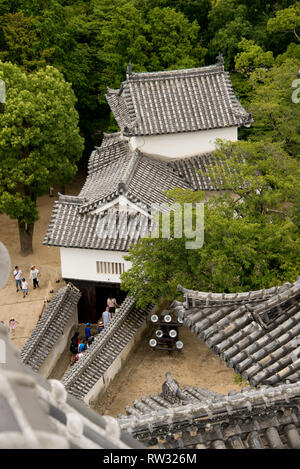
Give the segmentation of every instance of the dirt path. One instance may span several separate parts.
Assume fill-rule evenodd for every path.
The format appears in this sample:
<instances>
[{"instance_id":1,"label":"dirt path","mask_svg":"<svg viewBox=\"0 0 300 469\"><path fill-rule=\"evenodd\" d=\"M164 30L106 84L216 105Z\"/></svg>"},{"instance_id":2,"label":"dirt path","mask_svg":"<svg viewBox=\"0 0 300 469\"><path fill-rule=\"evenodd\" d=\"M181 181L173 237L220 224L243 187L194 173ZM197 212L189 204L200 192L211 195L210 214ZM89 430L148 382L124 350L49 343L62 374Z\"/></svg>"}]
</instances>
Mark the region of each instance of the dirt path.
<instances>
[{"instance_id":1,"label":"dirt path","mask_svg":"<svg viewBox=\"0 0 300 469\"><path fill-rule=\"evenodd\" d=\"M0 240L8 249L11 259L11 276L7 284L4 289L0 291L0 320L8 325L9 320L12 316L18 321L15 336L11 336L13 344L21 349L34 328L42 312L46 299L50 299L53 295L50 291L55 291L63 285L61 278L59 248L43 246L42 242L46 233L54 202L58 197L56 187L55 196L50 198L47 194L37 199L37 206L39 211L40 217L34 228L34 232L33 243L34 253L25 257L20 255L19 237L17 221L11 219L5 215L0 215ZM29 295L23 300L21 292L16 293L15 283L12 273L16 265L18 265L29 284ZM30 266L34 264L39 269L41 274L40 281L40 289L33 290L31 281L29 279ZM78 173L73 183L67 187L66 194L78 194L85 177L84 173ZM55 282L59 279L60 283Z\"/></svg>"},{"instance_id":2,"label":"dirt path","mask_svg":"<svg viewBox=\"0 0 300 469\"><path fill-rule=\"evenodd\" d=\"M202 342L184 326L180 330L180 338L184 343L184 348L180 353L176 352L172 354L160 351L154 351L149 347L148 342L153 336L150 325L145 336L133 351L126 364L114 380L107 391L93 407L98 413L116 416L120 413L125 414L125 405L131 405L135 399L139 400L144 396L160 393L162 385L165 380L165 372L170 371L172 375L179 383L181 387L197 385L202 388L207 388L215 392L226 393L233 389L240 390L242 385L234 383L235 372L230 369Z\"/></svg>"}]
</instances>

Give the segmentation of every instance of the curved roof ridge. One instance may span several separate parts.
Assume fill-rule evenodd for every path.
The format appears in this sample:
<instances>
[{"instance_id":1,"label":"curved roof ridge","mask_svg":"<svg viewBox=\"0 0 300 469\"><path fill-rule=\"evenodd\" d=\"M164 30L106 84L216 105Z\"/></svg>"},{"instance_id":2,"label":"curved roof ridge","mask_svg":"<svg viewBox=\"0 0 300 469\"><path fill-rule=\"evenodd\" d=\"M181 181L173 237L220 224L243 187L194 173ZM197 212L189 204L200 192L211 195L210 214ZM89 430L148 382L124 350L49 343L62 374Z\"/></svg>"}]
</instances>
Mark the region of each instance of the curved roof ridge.
<instances>
[{"instance_id":1,"label":"curved roof ridge","mask_svg":"<svg viewBox=\"0 0 300 469\"><path fill-rule=\"evenodd\" d=\"M173 78L174 76L179 77L185 77L202 74L211 73L219 73L224 72L224 66L219 64L215 64L207 66L197 67L186 69L176 69L159 71L145 72L133 72L127 75L127 80L123 82L124 84L128 81L142 79L140 80L149 79L156 79L163 78L161 79Z\"/></svg>"}]
</instances>

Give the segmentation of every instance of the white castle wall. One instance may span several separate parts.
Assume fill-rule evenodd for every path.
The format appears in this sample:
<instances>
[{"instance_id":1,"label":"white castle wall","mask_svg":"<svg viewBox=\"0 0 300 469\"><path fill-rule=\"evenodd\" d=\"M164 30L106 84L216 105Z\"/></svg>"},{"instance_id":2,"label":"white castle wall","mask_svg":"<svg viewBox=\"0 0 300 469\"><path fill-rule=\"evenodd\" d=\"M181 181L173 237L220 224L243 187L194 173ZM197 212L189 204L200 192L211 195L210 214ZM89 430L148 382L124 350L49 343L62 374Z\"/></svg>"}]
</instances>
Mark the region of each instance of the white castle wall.
<instances>
[{"instance_id":1,"label":"white castle wall","mask_svg":"<svg viewBox=\"0 0 300 469\"><path fill-rule=\"evenodd\" d=\"M58 339L52 348L51 351L45 360L38 372L40 374L48 379L52 372L55 368L63 353L64 354L69 350L71 333L74 332L75 328L78 324L78 316L77 307L76 307L64 328Z\"/></svg>"},{"instance_id":2,"label":"white castle wall","mask_svg":"<svg viewBox=\"0 0 300 469\"><path fill-rule=\"evenodd\" d=\"M214 151L216 149L215 140L219 138L233 141L237 141L238 137L238 127L227 127L229 128L216 129L194 132L189 132L174 134L152 136L134 137L131 138L130 143L132 149L139 148L143 153L165 159L173 159L187 157Z\"/></svg>"},{"instance_id":3,"label":"white castle wall","mask_svg":"<svg viewBox=\"0 0 300 469\"><path fill-rule=\"evenodd\" d=\"M124 271L127 271L131 267L131 263L123 259L123 256L127 254L126 252L114 251L94 250L74 248L60 248L62 275L63 278L102 282L120 283L120 275L114 274L103 274L97 273L97 268L96 261L103 262L124 263Z\"/></svg>"}]
</instances>

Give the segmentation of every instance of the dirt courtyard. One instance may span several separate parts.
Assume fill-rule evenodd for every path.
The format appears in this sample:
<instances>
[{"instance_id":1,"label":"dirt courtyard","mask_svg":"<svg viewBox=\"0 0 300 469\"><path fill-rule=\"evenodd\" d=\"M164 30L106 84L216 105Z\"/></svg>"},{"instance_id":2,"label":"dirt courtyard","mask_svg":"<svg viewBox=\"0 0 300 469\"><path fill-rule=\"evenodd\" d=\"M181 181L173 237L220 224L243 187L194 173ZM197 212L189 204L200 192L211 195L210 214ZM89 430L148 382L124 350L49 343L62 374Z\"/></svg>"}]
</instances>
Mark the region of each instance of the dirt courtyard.
<instances>
[{"instance_id":1,"label":"dirt courtyard","mask_svg":"<svg viewBox=\"0 0 300 469\"><path fill-rule=\"evenodd\" d=\"M180 327L180 339L184 344L182 351L170 354L163 351L153 351L148 343L153 336L151 323L150 322L145 335L132 352L122 369L115 378L104 395L91 407L101 415L107 414L115 417L120 413L125 414L125 407L132 404L134 400L139 400L152 394L157 394L161 392L162 385L165 380L165 374L168 370L178 382L181 388L188 386L192 387L197 386L217 392L226 394L233 389L239 391L243 385L234 383L235 372L230 369L202 342L185 326Z\"/></svg>"},{"instance_id":2,"label":"dirt courtyard","mask_svg":"<svg viewBox=\"0 0 300 469\"><path fill-rule=\"evenodd\" d=\"M22 348L35 326L43 310L46 299L50 299L53 295L50 291L55 291L63 285L61 278L60 259L59 248L44 246L42 243L47 230L54 202L58 198L57 193L58 188L55 188L55 196L50 198L47 194L38 198L37 202L40 218L35 225L33 237L33 254L23 257L20 253L19 234L17 221L11 219L5 215L0 215L0 241L5 245L9 252L11 260L11 274L8 283L0 292L0 321L2 321L8 326L9 318L14 317L18 322L16 329L15 336L11 336L12 343L19 348ZM29 294L24 300L21 292L16 292L15 282L12 274L16 264L20 268L29 285ZM85 177L83 173L78 173L73 183L67 187L66 193L71 195L78 194ZM35 264L41 275L39 281L40 285L39 289L33 290L32 283L29 279L30 266ZM60 283L55 282L60 279Z\"/></svg>"}]
</instances>

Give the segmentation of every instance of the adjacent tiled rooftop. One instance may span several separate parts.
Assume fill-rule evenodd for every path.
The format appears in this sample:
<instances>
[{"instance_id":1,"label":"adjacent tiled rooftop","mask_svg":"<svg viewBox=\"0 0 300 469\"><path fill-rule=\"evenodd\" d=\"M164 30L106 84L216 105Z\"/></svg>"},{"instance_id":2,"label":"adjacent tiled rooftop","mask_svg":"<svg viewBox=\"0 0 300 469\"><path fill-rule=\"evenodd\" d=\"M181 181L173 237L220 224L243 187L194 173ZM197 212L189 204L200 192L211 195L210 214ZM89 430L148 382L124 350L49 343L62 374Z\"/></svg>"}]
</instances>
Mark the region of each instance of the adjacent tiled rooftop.
<instances>
[{"instance_id":1,"label":"adjacent tiled rooftop","mask_svg":"<svg viewBox=\"0 0 300 469\"><path fill-rule=\"evenodd\" d=\"M184 320L184 324L211 348L223 360L253 386L261 384L268 385L274 385L287 382L296 382L300 380L300 276L294 284L287 283L282 286L264 290L231 294L218 294L192 291L179 287L185 298L184 302L174 302L173 306L176 314Z\"/></svg>"},{"instance_id":2,"label":"adjacent tiled rooftop","mask_svg":"<svg viewBox=\"0 0 300 469\"><path fill-rule=\"evenodd\" d=\"M231 391L226 395L217 394L205 389L187 387L181 390L177 382L172 390L165 390L166 383L163 384L162 391L159 395L152 395L148 398L144 397L139 401L134 401L133 407L127 406L126 410L127 416L118 415L118 420L122 429L128 432L148 446L159 448L234 449L300 449L300 383L270 387L265 386L260 389L243 388L241 392Z\"/></svg>"},{"instance_id":3,"label":"adjacent tiled rooftop","mask_svg":"<svg viewBox=\"0 0 300 469\"><path fill-rule=\"evenodd\" d=\"M240 104L234 94L228 72L224 71L223 61L221 60L215 65L198 68L166 71L143 73L134 73L129 69L126 79L118 90L108 89L106 98L118 124L124 135L129 136L142 136L188 132L245 125L249 126L252 121L251 117Z\"/></svg>"},{"instance_id":4,"label":"adjacent tiled rooftop","mask_svg":"<svg viewBox=\"0 0 300 469\"><path fill-rule=\"evenodd\" d=\"M121 430L116 420L109 416L102 417L94 412L81 402L68 394L61 383L55 380L47 380L33 371L19 360L17 349L13 348L8 337L8 328L0 324L0 345L5 344L5 363L0 363L0 449L119 449L142 448L141 444L135 440L129 435Z\"/></svg>"},{"instance_id":5,"label":"adjacent tiled rooftop","mask_svg":"<svg viewBox=\"0 0 300 469\"><path fill-rule=\"evenodd\" d=\"M68 321L76 308L81 295L80 291L70 283L68 285L59 289L45 309L34 330L22 349L20 355L23 362L31 367L34 371L38 371L51 351L59 337L60 337Z\"/></svg>"}]
</instances>

